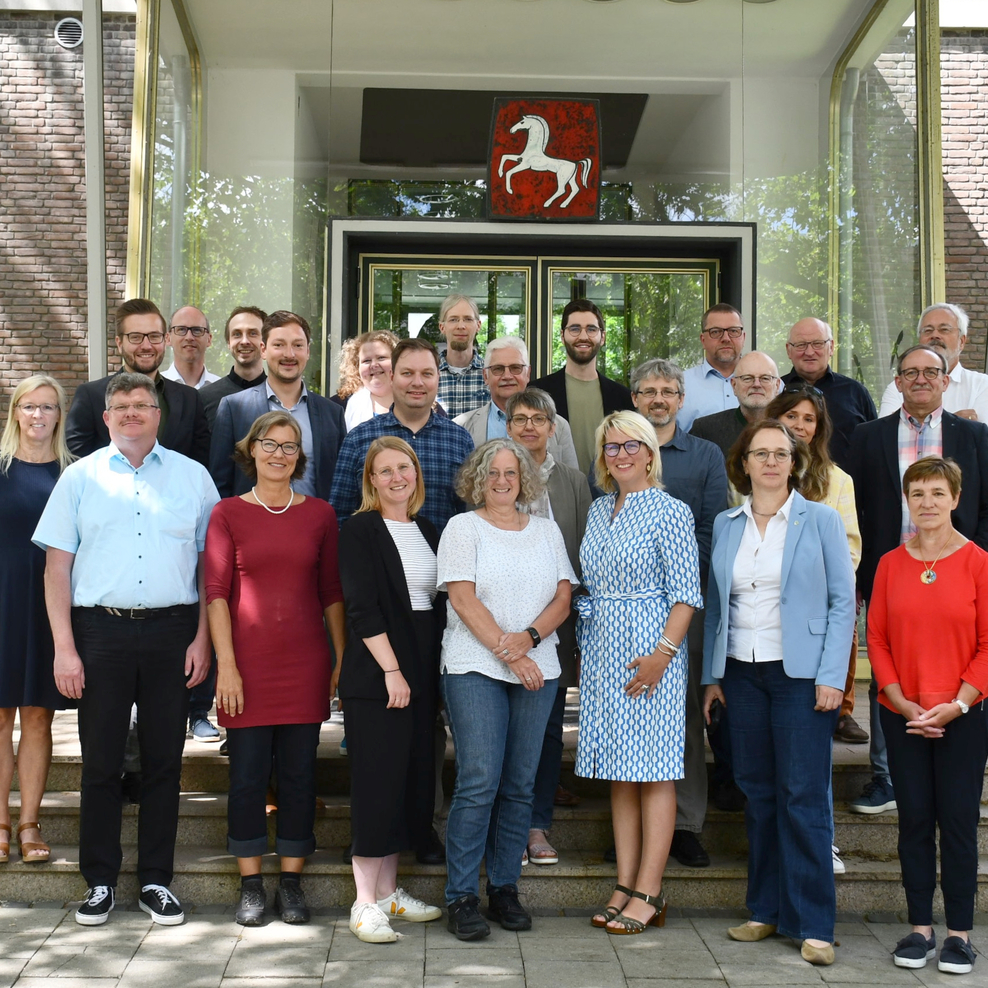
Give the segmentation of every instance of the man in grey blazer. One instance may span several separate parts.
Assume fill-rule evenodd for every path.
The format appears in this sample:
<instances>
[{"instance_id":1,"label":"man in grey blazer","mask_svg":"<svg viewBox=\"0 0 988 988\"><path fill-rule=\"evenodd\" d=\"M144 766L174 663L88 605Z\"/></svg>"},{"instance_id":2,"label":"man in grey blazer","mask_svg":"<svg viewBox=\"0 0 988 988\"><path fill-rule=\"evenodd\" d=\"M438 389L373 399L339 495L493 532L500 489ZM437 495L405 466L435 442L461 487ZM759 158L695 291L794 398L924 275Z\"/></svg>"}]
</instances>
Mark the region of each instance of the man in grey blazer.
<instances>
[{"instance_id":1,"label":"man in grey blazer","mask_svg":"<svg viewBox=\"0 0 988 988\"><path fill-rule=\"evenodd\" d=\"M251 490L251 483L231 459L235 444L245 435L256 418L268 411L283 410L296 417L302 431L303 449L308 460L305 475L292 486L300 494L329 500L337 457L346 433L342 408L307 389L302 376L310 355L311 330L304 318L285 309L270 314L263 322L261 350L267 369L267 378L263 384L223 398L217 410L210 453L209 470L222 498L237 495Z\"/></svg>"},{"instance_id":2,"label":"man in grey blazer","mask_svg":"<svg viewBox=\"0 0 988 988\"><path fill-rule=\"evenodd\" d=\"M484 361L484 380L491 393L492 400L455 418L454 422L467 430L478 447L488 440L508 436L506 404L510 398L529 387L530 369L527 346L521 338L513 336L498 337L487 345ZM556 413L554 431L548 442L548 449L554 460L574 469L579 468L570 425Z\"/></svg>"}]
</instances>

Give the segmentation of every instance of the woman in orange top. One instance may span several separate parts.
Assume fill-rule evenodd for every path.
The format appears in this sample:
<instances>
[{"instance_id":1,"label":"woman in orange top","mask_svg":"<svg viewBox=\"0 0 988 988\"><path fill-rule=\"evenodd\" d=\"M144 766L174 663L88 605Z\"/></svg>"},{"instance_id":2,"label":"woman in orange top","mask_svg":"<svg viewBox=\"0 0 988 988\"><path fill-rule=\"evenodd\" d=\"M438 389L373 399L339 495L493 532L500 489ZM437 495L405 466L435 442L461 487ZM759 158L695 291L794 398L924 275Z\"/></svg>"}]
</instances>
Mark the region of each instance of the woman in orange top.
<instances>
[{"instance_id":1,"label":"woman in orange top","mask_svg":"<svg viewBox=\"0 0 988 988\"><path fill-rule=\"evenodd\" d=\"M984 704L988 681L988 554L955 530L950 518L959 501L962 473L953 461L926 456L909 467L903 477L903 489L916 535L880 559L868 614L869 657L880 693L880 716L888 747L889 768L898 805L899 857L912 932L900 941L892 955L896 966L921 969L936 951L932 925L932 904L936 881L936 827L940 830L941 880L947 929L938 964L939 970L955 974L971 972L975 958L968 936L973 920L978 864L977 830L988 743Z\"/></svg>"}]
</instances>

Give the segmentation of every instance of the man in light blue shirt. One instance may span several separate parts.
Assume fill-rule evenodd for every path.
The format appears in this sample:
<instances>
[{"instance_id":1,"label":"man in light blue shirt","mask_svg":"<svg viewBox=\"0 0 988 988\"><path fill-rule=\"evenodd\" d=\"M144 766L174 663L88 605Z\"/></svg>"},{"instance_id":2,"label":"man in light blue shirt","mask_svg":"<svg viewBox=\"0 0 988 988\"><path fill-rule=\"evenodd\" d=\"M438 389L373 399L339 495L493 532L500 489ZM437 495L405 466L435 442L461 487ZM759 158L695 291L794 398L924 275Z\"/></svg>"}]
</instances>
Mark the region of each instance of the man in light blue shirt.
<instances>
[{"instance_id":1,"label":"man in light blue shirt","mask_svg":"<svg viewBox=\"0 0 988 988\"><path fill-rule=\"evenodd\" d=\"M701 322L700 340L706 356L701 363L684 371L685 399L677 420L683 431L689 431L695 419L739 406L738 401L730 382L745 344L745 335L741 314L731 304L717 303L704 313Z\"/></svg>"},{"instance_id":2,"label":"man in light blue shirt","mask_svg":"<svg viewBox=\"0 0 988 988\"><path fill-rule=\"evenodd\" d=\"M206 617L202 559L209 516L219 497L204 466L159 444L156 439L160 415L154 382L144 374L121 373L107 384L105 420L111 443L68 467L56 484L34 534L34 542L46 551L46 599L55 644L54 677L60 693L79 702L79 732L83 758L80 819L80 869L90 888L75 917L82 926L102 925L112 909L120 864L121 770L132 705L137 704L143 781L138 832L138 872L141 908L162 925L178 925L185 918L180 902L171 891L182 760L188 712L188 693L207 673L212 653Z\"/></svg>"}]
</instances>

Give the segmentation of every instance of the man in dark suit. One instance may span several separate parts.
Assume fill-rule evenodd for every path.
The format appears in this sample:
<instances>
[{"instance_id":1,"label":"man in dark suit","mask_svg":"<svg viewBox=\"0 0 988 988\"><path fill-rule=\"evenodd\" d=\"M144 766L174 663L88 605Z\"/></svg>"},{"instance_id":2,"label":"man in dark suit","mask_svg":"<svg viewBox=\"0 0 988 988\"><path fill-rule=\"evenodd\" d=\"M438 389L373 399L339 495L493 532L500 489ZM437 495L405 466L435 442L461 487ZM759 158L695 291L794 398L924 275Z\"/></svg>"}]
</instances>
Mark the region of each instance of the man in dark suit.
<instances>
[{"instance_id":1,"label":"man in dark suit","mask_svg":"<svg viewBox=\"0 0 988 988\"><path fill-rule=\"evenodd\" d=\"M547 392L554 400L558 414L568 421L572 430L580 471L587 474L593 462L595 430L604 416L618 410L634 410L629 388L598 373L596 366L597 356L604 342L606 333L602 313L594 303L585 298L571 301L563 310L561 322L561 337L568 357L563 368L530 384Z\"/></svg>"},{"instance_id":2,"label":"man in dark suit","mask_svg":"<svg viewBox=\"0 0 988 988\"><path fill-rule=\"evenodd\" d=\"M329 500L338 454L346 433L342 407L308 390L303 379L304 370L310 356L311 331L304 317L285 310L278 310L263 320L261 354L268 368L265 383L222 398L214 424L209 465L210 472L222 497L243 494L251 489L252 484L232 460L235 443L246 435L251 425L258 416L272 410L286 411L295 417L301 429L304 451L308 460L305 475L292 486L297 493Z\"/></svg>"},{"instance_id":3,"label":"man in dark suit","mask_svg":"<svg viewBox=\"0 0 988 988\"><path fill-rule=\"evenodd\" d=\"M201 398L195 389L166 379L158 372L164 357L167 324L157 306L148 299L127 299L115 312L115 339L125 372L145 374L154 381L157 399L161 412L157 438L161 445L207 465L209 453L209 431ZM66 440L70 450L80 458L110 444L110 436L103 419L107 384L114 375L108 376L79 386L66 419Z\"/></svg>"},{"instance_id":4,"label":"man in dark suit","mask_svg":"<svg viewBox=\"0 0 988 988\"><path fill-rule=\"evenodd\" d=\"M857 585L866 602L870 600L875 573L881 557L911 537L912 530L900 480L908 466L923 456L940 456L954 460L962 471L963 482L959 503L951 518L957 531L988 550L988 426L945 412L941 402L949 381L944 355L926 343L905 350L899 357L895 385L904 398L900 411L858 426L853 433L848 458L862 539L862 557L857 572ZM871 764L873 777L861 796L849 804L851 811L873 814L896 808L895 798L888 772L887 754L877 712L877 688L873 678L869 692L871 703Z\"/></svg>"},{"instance_id":5,"label":"man in dark suit","mask_svg":"<svg viewBox=\"0 0 988 988\"><path fill-rule=\"evenodd\" d=\"M261 354L262 328L267 314L255 306L241 306L233 309L225 325L225 339L234 363L229 374L202 388L200 392L210 429L213 427L220 402L224 397L261 384L266 380Z\"/></svg>"}]
</instances>

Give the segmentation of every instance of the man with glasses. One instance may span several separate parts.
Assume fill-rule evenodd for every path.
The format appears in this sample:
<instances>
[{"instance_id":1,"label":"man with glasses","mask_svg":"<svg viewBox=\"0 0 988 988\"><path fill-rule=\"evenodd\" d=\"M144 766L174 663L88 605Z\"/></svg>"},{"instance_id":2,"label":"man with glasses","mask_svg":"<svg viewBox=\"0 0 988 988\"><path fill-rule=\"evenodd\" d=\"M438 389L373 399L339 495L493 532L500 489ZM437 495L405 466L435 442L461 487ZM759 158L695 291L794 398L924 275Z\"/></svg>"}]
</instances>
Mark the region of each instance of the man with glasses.
<instances>
[{"instance_id":1,"label":"man with glasses","mask_svg":"<svg viewBox=\"0 0 988 988\"><path fill-rule=\"evenodd\" d=\"M786 349L794 368L781 379L786 387L803 383L815 386L824 396L833 427L829 451L832 459L841 469L848 470L848 453L852 433L859 424L872 421L877 417L874 403L867 389L860 383L849 377L834 372L829 365L834 352L834 342L831 327L825 322L815 318L805 318L796 322L790 330Z\"/></svg>"},{"instance_id":2,"label":"man with glasses","mask_svg":"<svg viewBox=\"0 0 988 988\"><path fill-rule=\"evenodd\" d=\"M173 349L173 365L161 373L167 379L183 383L197 390L218 380L218 375L209 372L205 366L205 352L212 343L208 320L201 310L192 306L184 306L175 311L170 321L166 342Z\"/></svg>"},{"instance_id":3,"label":"man with glasses","mask_svg":"<svg viewBox=\"0 0 988 988\"><path fill-rule=\"evenodd\" d=\"M728 507L728 484L724 458L715 444L685 432L679 420L684 404L684 371L671 361L654 358L637 367L631 374L632 398L636 408L654 427L660 451L663 484L666 491L689 506L694 519L694 529L699 551L701 588L705 591L709 567L714 517ZM710 863L709 856L699 839L705 820L708 786L703 735L704 725L702 707L703 611L697 611L688 630L689 676L686 703L686 732L683 779L676 781L676 821L670 854L687 867L707 867ZM726 732L726 723L722 720L718 728L710 729L715 760L712 788L724 783L733 784L730 766L723 764L724 754L717 731Z\"/></svg>"},{"instance_id":4,"label":"man with glasses","mask_svg":"<svg viewBox=\"0 0 988 988\"><path fill-rule=\"evenodd\" d=\"M902 488L902 477L909 466L925 455L954 459L962 472L963 481L958 507L951 513L955 528L964 536L988 550L988 426L959 417L943 409L943 396L949 384L946 359L940 348L920 343L899 355L895 384L903 399L901 410L857 427L850 446L848 471L852 477L862 542L862 556L857 571L857 586L866 603L870 600L878 560L914 534ZM878 714L877 687L873 678L869 691L871 715L871 779L861 796L848 805L853 812L875 814L896 808L895 798L888 771L888 759Z\"/></svg>"},{"instance_id":5,"label":"man with glasses","mask_svg":"<svg viewBox=\"0 0 988 988\"><path fill-rule=\"evenodd\" d=\"M759 351L751 351L738 362L731 384L738 401L739 406L699 418L694 422L690 431L693 436L711 441L718 446L726 459L729 451L746 426L763 418L767 407L780 391L781 385L777 366L770 356Z\"/></svg>"},{"instance_id":6,"label":"man with glasses","mask_svg":"<svg viewBox=\"0 0 988 988\"><path fill-rule=\"evenodd\" d=\"M959 306L948 303L940 303L923 310L918 323L918 342L930 345L943 354L946 359L950 383L943 396L943 409L963 418L988 423L988 375L966 369L958 361L967 341L969 321L967 313ZM902 406L902 396L893 380L882 396L879 416L885 416L896 411Z\"/></svg>"},{"instance_id":7,"label":"man with glasses","mask_svg":"<svg viewBox=\"0 0 988 988\"><path fill-rule=\"evenodd\" d=\"M606 334L603 316L599 308L588 298L572 300L563 310L561 321L561 337L566 353L566 361L563 368L533 382L533 386L546 391L554 399L558 414L570 423L580 471L587 474L593 462L595 451L594 438L596 429L605 415L614 411L634 409L629 389L599 373L596 366L597 357L605 341Z\"/></svg>"},{"instance_id":8,"label":"man with glasses","mask_svg":"<svg viewBox=\"0 0 988 988\"><path fill-rule=\"evenodd\" d=\"M489 439L506 437L508 433L507 406L508 398L528 388L530 373L528 351L524 341L517 336L498 337L487 345L484 361L484 381L490 392L491 399L472 411L456 417L454 421L468 431L477 447ZM556 461L578 470L578 463L571 430L565 419L557 415L555 433L548 439L548 451Z\"/></svg>"},{"instance_id":9,"label":"man with glasses","mask_svg":"<svg viewBox=\"0 0 988 988\"><path fill-rule=\"evenodd\" d=\"M479 309L471 298L461 294L452 294L442 301L438 318L440 334L445 337L447 344L445 352L440 356L438 398L450 417L463 415L485 403L491 398L485 379L481 357L475 347L475 340L480 327Z\"/></svg>"},{"instance_id":10,"label":"man with glasses","mask_svg":"<svg viewBox=\"0 0 988 988\"><path fill-rule=\"evenodd\" d=\"M161 445L207 465L209 456L209 428L199 393L183 384L166 379L159 371L165 353L166 323L157 306L147 299L130 299L121 304L115 312L115 339L125 372L145 374L154 382L156 402L160 410L157 438ZM110 438L104 416L106 387L115 375L110 375L101 379L79 385L66 419L66 442L75 456L85 456L109 444Z\"/></svg>"},{"instance_id":11,"label":"man with glasses","mask_svg":"<svg viewBox=\"0 0 988 988\"><path fill-rule=\"evenodd\" d=\"M34 534L34 542L47 552L45 580L46 601L55 643L54 676L60 693L79 702L78 725L82 756L79 861L89 891L74 917L82 926L102 925L112 909L122 856L120 774L133 704L137 704L142 782L138 828L137 877L141 888L139 904L155 923L175 926L184 920L182 905L171 890L189 690L204 678L211 658L202 563L207 525L218 496L205 468L157 442L160 413L155 382L143 374L126 372L113 377L105 389L103 417L110 436L109 445L70 465L57 482Z\"/></svg>"},{"instance_id":12,"label":"man with glasses","mask_svg":"<svg viewBox=\"0 0 988 988\"><path fill-rule=\"evenodd\" d=\"M697 418L737 407L738 401L730 382L742 353L745 341L745 333L741 316L737 309L726 303L716 303L702 315L700 339L705 355L702 363L684 370L685 400L677 419L681 429L688 431Z\"/></svg>"},{"instance_id":13,"label":"man with glasses","mask_svg":"<svg viewBox=\"0 0 988 988\"><path fill-rule=\"evenodd\" d=\"M224 335L233 363L229 374L202 389L201 394L210 428L213 427L219 404L224 397L257 386L266 380L261 354L262 328L268 313L254 306L240 306L233 309L226 323Z\"/></svg>"},{"instance_id":14,"label":"man with glasses","mask_svg":"<svg viewBox=\"0 0 988 988\"><path fill-rule=\"evenodd\" d=\"M286 310L278 310L267 316L262 325L260 352L268 370L264 382L221 399L215 419L209 465L211 474L222 497L243 494L252 489L252 483L232 460L235 443L245 436L256 418L269 411L286 411L298 421L302 435L302 443L307 462L304 476L291 484L296 493L329 501L338 457L346 432L343 410L339 405L309 390L304 382L304 371L311 353L311 330L304 317Z\"/></svg>"}]
</instances>

